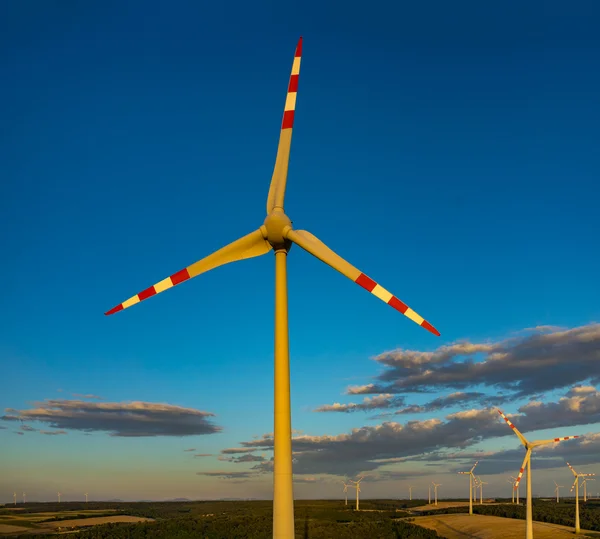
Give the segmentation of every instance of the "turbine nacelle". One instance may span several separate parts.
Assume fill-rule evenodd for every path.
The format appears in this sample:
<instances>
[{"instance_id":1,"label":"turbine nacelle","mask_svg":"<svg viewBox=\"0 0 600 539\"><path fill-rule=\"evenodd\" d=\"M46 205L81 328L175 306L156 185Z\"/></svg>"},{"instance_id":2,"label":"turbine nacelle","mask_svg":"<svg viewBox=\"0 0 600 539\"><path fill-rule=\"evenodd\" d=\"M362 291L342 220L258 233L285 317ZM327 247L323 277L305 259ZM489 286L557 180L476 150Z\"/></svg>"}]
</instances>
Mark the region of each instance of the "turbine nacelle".
<instances>
[{"instance_id":1,"label":"turbine nacelle","mask_svg":"<svg viewBox=\"0 0 600 539\"><path fill-rule=\"evenodd\" d=\"M289 252L291 241L287 238L287 234L292 228L292 222L280 207L275 207L267 216L263 224L260 228L262 234L265 240L272 246L274 250L284 249Z\"/></svg>"}]
</instances>

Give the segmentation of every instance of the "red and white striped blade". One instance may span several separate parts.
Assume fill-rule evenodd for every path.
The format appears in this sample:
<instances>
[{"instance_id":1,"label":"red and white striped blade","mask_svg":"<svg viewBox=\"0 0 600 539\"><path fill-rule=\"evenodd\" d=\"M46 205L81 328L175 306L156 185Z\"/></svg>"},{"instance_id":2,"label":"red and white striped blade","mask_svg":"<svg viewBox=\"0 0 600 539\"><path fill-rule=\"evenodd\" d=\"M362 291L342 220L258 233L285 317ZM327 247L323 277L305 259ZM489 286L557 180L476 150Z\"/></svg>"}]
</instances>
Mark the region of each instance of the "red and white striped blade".
<instances>
[{"instance_id":1,"label":"red and white striped blade","mask_svg":"<svg viewBox=\"0 0 600 539\"><path fill-rule=\"evenodd\" d=\"M576 439L580 437L579 435L573 435L575 436L558 437L553 439L547 440L539 440L531 443L530 445L533 447L550 444L552 443L556 443L572 439Z\"/></svg>"},{"instance_id":2,"label":"red and white striped blade","mask_svg":"<svg viewBox=\"0 0 600 539\"><path fill-rule=\"evenodd\" d=\"M516 427L506 416L500 409L496 409L500 415L519 438L523 445L527 446L528 442L521 432L516 428Z\"/></svg>"},{"instance_id":3,"label":"red and white striped blade","mask_svg":"<svg viewBox=\"0 0 600 539\"><path fill-rule=\"evenodd\" d=\"M277 206L283 208L285 193L293 127L302 51L302 38L300 36L295 52L284 109L279 142L275 165L267 200L267 214L270 214L273 208Z\"/></svg>"},{"instance_id":4,"label":"red and white striped blade","mask_svg":"<svg viewBox=\"0 0 600 539\"><path fill-rule=\"evenodd\" d=\"M123 310L144 300L205 272L225 264L262 255L270 251L272 247L264 238L260 229L233 242L195 263L183 269L139 293L109 310L104 315L110 315Z\"/></svg>"},{"instance_id":5,"label":"red and white striped blade","mask_svg":"<svg viewBox=\"0 0 600 539\"><path fill-rule=\"evenodd\" d=\"M336 270L403 314L417 324L426 329L435 335L440 336L439 332L435 327L380 285L352 265L333 251L321 241L308 231L302 230L290 230L286 233L286 237L311 254Z\"/></svg>"},{"instance_id":6,"label":"red and white striped blade","mask_svg":"<svg viewBox=\"0 0 600 539\"><path fill-rule=\"evenodd\" d=\"M520 481L524 473L527 462L531 455L531 451L529 448L527 451L523 462L518 475L515 482L514 489L516 490L519 486Z\"/></svg>"}]
</instances>

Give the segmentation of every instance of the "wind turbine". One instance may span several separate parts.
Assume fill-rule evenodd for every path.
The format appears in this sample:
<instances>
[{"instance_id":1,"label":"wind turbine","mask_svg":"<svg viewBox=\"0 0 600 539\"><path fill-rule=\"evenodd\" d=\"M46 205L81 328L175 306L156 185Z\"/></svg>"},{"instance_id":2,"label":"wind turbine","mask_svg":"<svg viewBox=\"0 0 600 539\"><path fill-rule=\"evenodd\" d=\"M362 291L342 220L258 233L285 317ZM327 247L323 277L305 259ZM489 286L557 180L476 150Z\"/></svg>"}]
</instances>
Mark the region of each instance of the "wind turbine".
<instances>
[{"instance_id":1,"label":"wind turbine","mask_svg":"<svg viewBox=\"0 0 600 539\"><path fill-rule=\"evenodd\" d=\"M343 485L344 485L344 489L343 491L345 494L345 504L347 507L347 495L348 487L349 485L344 482Z\"/></svg>"},{"instance_id":2,"label":"wind turbine","mask_svg":"<svg viewBox=\"0 0 600 539\"><path fill-rule=\"evenodd\" d=\"M575 533L579 533L580 531L579 504L579 478L581 477L585 478L596 475L593 473L586 474L584 473L577 473L571 465L567 461L567 465L570 469L575 477L574 482L570 490L572 492L575 488L576 504L575 532Z\"/></svg>"},{"instance_id":3,"label":"wind turbine","mask_svg":"<svg viewBox=\"0 0 600 539\"><path fill-rule=\"evenodd\" d=\"M514 504L515 500L515 491L514 486L515 478L511 479L508 479L507 482L511 484L512 501L510 502Z\"/></svg>"},{"instance_id":4,"label":"wind turbine","mask_svg":"<svg viewBox=\"0 0 600 539\"><path fill-rule=\"evenodd\" d=\"M498 409L497 411L506 422L512 429L526 449L526 454L518 475L516 481L517 487L527 466L527 496L526 519L526 539L533 539L532 503L531 476L531 456L532 450L538 447L549 444L576 438L580 436L569 436L557 438L550 440L541 440L529 442L510 420L506 417L502 411Z\"/></svg>"},{"instance_id":5,"label":"wind turbine","mask_svg":"<svg viewBox=\"0 0 600 539\"><path fill-rule=\"evenodd\" d=\"M518 482L517 481L517 477L510 476L513 481L513 492L516 492L516 504L519 504L519 490L520 486ZM516 484L516 489L515 487Z\"/></svg>"},{"instance_id":6,"label":"wind turbine","mask_svg":"<svg viewBox=\"0 0 600 539\"><path fill-rule=\"evenodd\" d=\"M559 488L563 488L565 486L559 485L554 480L555 486L556 502L559 503Z\"/></svg>"},{"instance_id":7,"label":"wind turbine","mask_svg":"<svg viewBox=\"0 0 600 539\"><path fill-rule=\"evenodd\" d=\"M480 498L480 504L483 504L483 486L484 484L488 484L488 482L482 481L480 478L479 480Z\"/></svg>"},{"instance_id":8,"label":"wind turbine","mask_svg":"<svg viewBox=\"0 0 600 539\"><path fill-rule=\"evenodd\" d=\"M582 484L584 492L584 502L587 502L587 487L586 485L587 481L592 481L596 479L587 477L583 480Z\"/></svg>"},{"instance_id":9,"label":"wind turbine","mask_svg":"<svg viewBox=\"0 0 600 539\"><path fill-rule=\"evenodd\" d=\"M354 487L356 490L356 511L360 510L359 509L359 493L361 489L360 488L360 482L365 478L361 475L358 481L348 480L352 483L354 483Z\"/></svg>"},{"instance_id":10,"label":"wind turbine","mask_svg":"<svg viewBox=\"0 0 600 539\"><path fill-rule=\"evenodd\" d=\"M273 535L278 539L294 538L294 519L292 465L288 315L287 280L287 254L294 243L333 268L435 335L441 335L432 325L392 294L337 254L312 234L304 230L294 230L290 219L284 212L284 203L302 50L302 37L296 48L283 115L277 154L266 205L267 215L261 227L139 293L109 310L106 315L116 313L201 274L228 263L263 255L273 250L275 254L275 302L274 407ZM225 219L230 219L229 215L223 214Z\"/></svg>"},{"instance_id":11,"label":"wind turbine","mask_svg":"<svg viewBox=\"0 0 600 539\"><path fill-rule=\"evenodd\" d=\"M443 484L435 484L433 481L432 484L434 487L434 505L436 506L438 505L437 500L437 488Z\"/></svg>"},{"instance_id":12,"label":"wind turbine","mask_svg":"<svg viewBox=\"0 0 600 539\"><path fill-rule=\"evenodd\" d=\"M412 500L412 490L413 486L409 486L408 489L409 487L409 500L413 501Z\"/></svg>"},{"instance_id":13,"label":"wind turbine","mask_svg":"<svg viewBox=\"0 0 600 539\"><path fill-rule=\"evenodd\" d=\"M458 472L458 474L470 475L469 476L469 514L473 516L473 480L475 476L474 476L473 472L478 463L478 461L476 461L476 462L469 472Z\"/></svg>"},{"instance_id":14,"label":"wind turbine","mask_svg":"<svg viewBox=\"0 0 600 539\"><path fill-rule=\"evenodd\" d=\"M26 501L26 494L24 491L22 495L23 497L23 502L25 505Z\"/></svg>"},{"instance_id":15,"label":"wind turbine","mask_svg":"<svg viewBox=\"0 0 600 539\"><path fill-rule=\"evenodd\" d=\"M85 493L86 505L88 502L88 493Z\"/></svg>"},{"instance_id":16,"label":"wind turbine","mask_svg":"<svg viewBox=\"0 0 600 539\"><path fill-rule=\"evenodd\" d=\"M431 487L429 484L428 489L428 504L431 505Z\"/></svg>"},{"instance_id":17,"label":"wind turbine","mask_svg":"<svg viewBox=\"0 0 600 539\"><path fill-rule=\"evenodd\" d=\"M58 498L58 503L60 503L61 493L59 492L57 492Z\"/></svg>"},{"instance_id":18,"label":"wind turbine","mask_svg":"<svg viewBox=\"0 0 600 539\"><path fill-rule=\"evenodd\" d=\"M13 494L14 503L15 507L17 503L16 500L17 496L16 491Z\"/></svg>"}]
</instances>

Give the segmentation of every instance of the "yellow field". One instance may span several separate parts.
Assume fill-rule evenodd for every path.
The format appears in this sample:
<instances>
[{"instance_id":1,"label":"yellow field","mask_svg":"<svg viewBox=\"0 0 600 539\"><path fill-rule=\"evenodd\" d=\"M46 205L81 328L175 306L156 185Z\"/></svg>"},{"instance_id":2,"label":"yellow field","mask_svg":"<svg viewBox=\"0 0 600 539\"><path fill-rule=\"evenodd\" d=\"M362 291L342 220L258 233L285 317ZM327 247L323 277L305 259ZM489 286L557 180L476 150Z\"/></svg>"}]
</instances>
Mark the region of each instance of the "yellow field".
<instances>
[{"instance_id":1,"label":"yellow field","mask_svg":"<svg viewBox=\"0 0 600 539\"><path fill-rule=\"evenodd\" d=\"M115 516L94 517L83 519L76 519L41 523L40 526L52 528L79 527L93 526L110 523L135 523L140 522L153 521L154 519L149 518L124 515L113 515Z\"/></svg>"},{"instance_id":2,"label":"yellow field","mask_svg":"<svg viewBox=\"0 0 600 539\"><path fill-rule=\"evenodd\" d=\"M20 534L29 532L31 528L0 523L0 535L9 534Z\"/></svg>"},{"instance_id":3,"label":"yellow field","mask_svg":"<svg viewBox=\"0 0 600 539\"><path fill-rule=\"evenodd\" d=\"M414 524L437 531L440 536L449 539L520 539L524 537L526 524L524 520L515 519L492 516L456 514L449 515L425 516L414 517ZM549 523L533 522L533 529L535 539L561 539L574 538L574 528ZM582 529L582 534L587 533Z\"/></svg>"}]
</instances>

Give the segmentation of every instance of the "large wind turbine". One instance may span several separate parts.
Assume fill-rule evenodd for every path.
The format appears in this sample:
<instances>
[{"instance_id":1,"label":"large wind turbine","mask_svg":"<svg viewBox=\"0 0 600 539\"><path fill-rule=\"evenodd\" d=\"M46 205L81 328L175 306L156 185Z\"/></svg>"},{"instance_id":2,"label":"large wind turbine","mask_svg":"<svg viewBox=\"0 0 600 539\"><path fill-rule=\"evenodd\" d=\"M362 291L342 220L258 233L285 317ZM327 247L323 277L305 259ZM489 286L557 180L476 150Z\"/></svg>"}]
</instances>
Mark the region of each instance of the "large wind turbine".
<instances>
[{"instance_id":1,"label":"large wind turbine","mask_svg":"<svg viewBox=\"0 0 600 539\"><path fill-rule=\"evenodd\" d=\"M570 469L575 477L575 479L570 491L573 491L575 488L576 504L575 533L579 533L580 531L579 503L579 478L581 477L585 478L596 475L593 473L587 473L589 474L581 473L577 473L571 465L567 461L567 465Z\"/></svg>"},{"instance_id":2,"label":"large wind turbine","mask_svg":"<svg viewBox=\"0 0 600 539\"><path fill-rule=\"evenodd\" d=\"M556 502L559 503L559 489L564 487L565 486L559 485L554 480L555 486Z\"/></svg>"},{"instance_id":3,"label":"large wind turbine","mask_svg":"<svg viewBox=\"0 0 600 539\"><path fill-rule=\"evenodd\" d=\"M474 476L473 472L478 463L478 461L476 461L476 462L469 472L458 472L458 474L470 475L469 476L469 514L473 516L473 482Z\"/></svg>"},{"instance_id":4,"label":"large wind turbine","mask_svg":"<svg viewBox=\"0 0 600 539\"><path fill-rule=\"evenodd\" d=\"M275 254L275 318L274 443L274 467L273 536L278 539L294 538L294 518L292 468L288 312L287 285L287 254L293 242L435 335L441 335L434 327L399 299L337 254L312 234L304 230L294 230L290 219L284 212L284 203L302 50L302 37L296 49L287 92L277 154L266 205L267 215L261 227L139 293L105 313L109 315L120 311L201 274L225 264L263 255L273 250Z\"/></svg>"},{"instance_id":5,"label":"large wind turbine","mask_svg":"<svg viewBox=\"0 0 600 539\"><path fill-rule=\"evenodd\" d=\"M527 493L526 522L526 539L533 539L532 503L531 478L531 456L532 450L538 447L571 439L577 438L580 436L569 436L557 438L550 440L541 440L529 442L510 420L506 417L500 409L496 410L511 428L526 448L526 454L515 483L515 488L517 488L526 467L527 467Z\"/></svg>"},{"instance_id":6,"label":"large wind turbine","mask_svg":"<svg viewBox=\"0 0 600 539\"><path fill-rule=\"evenodd\" d=\"M433 482L432 483L432 484L434 488L434 505L436 506L438 505L437 500L437 490L439 486L442 486L442 484L437 484Z\"/></svg>"}]
</instances>

